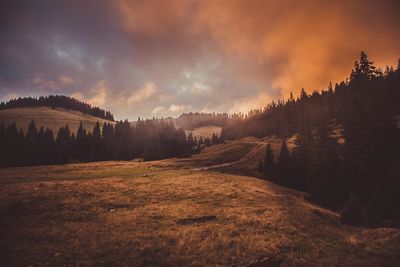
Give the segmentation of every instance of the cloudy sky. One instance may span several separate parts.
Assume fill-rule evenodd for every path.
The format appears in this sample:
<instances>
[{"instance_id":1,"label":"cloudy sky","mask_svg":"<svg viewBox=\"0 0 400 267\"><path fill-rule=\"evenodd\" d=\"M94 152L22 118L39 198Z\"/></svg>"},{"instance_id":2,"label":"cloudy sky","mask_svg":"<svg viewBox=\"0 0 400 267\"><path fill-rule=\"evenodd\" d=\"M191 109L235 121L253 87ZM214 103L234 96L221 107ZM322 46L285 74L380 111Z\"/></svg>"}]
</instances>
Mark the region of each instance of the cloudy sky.
<instances>
[{"instance_id":1,"label":"cloudy sky","mask_svg":"<svg viewBox=\"0 0 400 267\"><path fill-rule=\"evenodd\" d=\"M329 82L338 82L347 77L361 49L366 51L378 66L396 65L400 54L400 1L377 1L361 0L357 1L245 0L198 0L81 0L39 0L35 1L3 0L0 5L0 101L19 96L36 96L54 94L69 95L112 111L118 119L159 116L175 116L188 111L242 112L261 107L274 99L287 98L291 90L296 95L303 86L309 92L326 88Z\"/></svg>"}]
</instances>

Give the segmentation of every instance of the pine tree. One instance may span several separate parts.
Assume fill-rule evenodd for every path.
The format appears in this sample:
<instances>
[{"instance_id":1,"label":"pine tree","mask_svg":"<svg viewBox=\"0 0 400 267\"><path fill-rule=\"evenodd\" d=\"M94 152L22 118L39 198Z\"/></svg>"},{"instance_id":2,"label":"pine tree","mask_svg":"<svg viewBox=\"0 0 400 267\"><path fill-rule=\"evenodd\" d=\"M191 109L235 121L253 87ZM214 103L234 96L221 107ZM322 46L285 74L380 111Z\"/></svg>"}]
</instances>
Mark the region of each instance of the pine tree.
<instances>
[{"instance_id":1,"label":"pine tree","mask_svg":"<svg viewBox=\"0 0 400 267\"><path fill-rule=\"evenodd\" d=\"M48 128L46 128L46 130L44 133L43 144L43 148L44 158L45 164L53 164L55 161L54 156L55 158L55 145L53 132Z\"/></svg>"},{"instance_id":2,"label":"pine tree","mask_svg":"<svg viewBox=\"0 0 400 267\"><path fill-rule=\"evenodd\" d=\"M273 151L270 144L267 144L267 147L265 155L264 162L263 166L264 172L265 177L269 179L269 180L273 180L275 178L276 166L274 159L274 156Z\"/></svg>"},{"instance_id":3,"label":"pine tree","mask_svg":"<svg viewBox=\"0 0 400 267\"><path fill-rule=\"evenodd\" d=\"M66 127L61 127L58 132L56 139L56 141L57 161L60 163L64 163L68 162L70 154L70 147L71 149L70 143L71 145L70 138L70 133L68 125L64 126Z\"/></svg>"},{"instance_id":4,"label":"pine tree","mask_svg":"<svg viewBox=\"0 0 400 267\"><path fill-rule=\"evenodd\" d=\"M200 146L204 144L204 141L202 136L201 135L198 142L198 146L199 144Z\"/></svg>"},{"instance_id":5,"label":"pine tree","mask_svg":"<svg viewBox=\"0 0 400 267\"><path fill-rule=\"evenodd\" d=\"M104 123L103 127L102 136L102 144L104 148L104 150L102 158L105 159L112 159L116 158L115 143L115 136L114 127L112 124L108 123Z\"/></svg>"},{"instance_id":6,"label":"pine tree","mask_svg":"<svg viewBox=\"0 0 400 267\"><path fill-rule=\"evenodd\" d=\"M188 135L187 140L188 148L191 150L195 145L195 143L193 138L193 134L191 131Z\"/></svg>"},{"instance_id":7,"label":"pine tree","mask_svg":"<svg viewBox=\"0 0 400 267\"><path fill-rule=\"evenodd\" d=\"M313 148L315 147L313 135L311 131L311 126L306 123L301 128L295 142L296 146L294 148L292 152L292 166L296 174L295 176L292 176L290 181L287 181L289 186L295 188L299 190L306 190L307 182L310 178L311 160L313 153Z\"/></svg>"},{"instance_id":8,"label":"pine tree","mask_svg":"<svg viewBox=\"0 0 400 267\"><path fill-rule=\"evenodd\" d=\"M290 92L289 102L295 102L295 100L292 92Z\"/></svg>"},{"instance_id":9,"label":"pine tree","mask_svg":"<svg viewBox=\"0 0 400 267\"><path fill-rule=\"evenodd\" d=\"M44 131L43 126L41 126L38 132L37 141L36 153L37 157L37 163L40 164L41 164L45 163L45 156L43 148L44 148Z\"/></svg>"},{"instance_id":10,"label":"pine tree","mask_svg":"<svg viewBox=\"0 0 400 267\"><path fill-rule=\"evenodd\" d=\"M102 153L103 148L101 142L101 131L99 122L97 121L93 130L90 147L91 152L90 150L91 155L90 156L91 160L98 160L102 159L102 157L103 151Z\"/></svg>"},{"instance_id":11,"label":"pine tree","mask_svg":"<svg viewBox=\"0 0 400 267\"><path fill-rule=\"evenodd\" d=\"M218 144L219 143L218 136L214 133L212 134L211 143L214 144Z\"/></svg>"},{"instance_id":12,"label":"pine tree","mask_svg":"<svg viewBox=\"0 0 400 267\"><path fill-rule=\"evenodd\" d=\"M367 54L363 51L361 51L360 58L360 62L356 61L354 65L354 68L350 76L350 81L356 81L369 80L373 78L377 75L377 70L372 61L369 61Z\"/></svg>"},{"instance_id":13,"label":"pine tree","mask_svg":"<svg viewBox=\"0 0 400 267\"><path fill-rule=\"evenodd\" d=\"M285 140L284 142L283 140L281 147L280 154L277 163L277 169L276 182L280 184L288 186L290 181L292 164L291 165L290 153Z\"/></svg>"},{"instance_id":14,"label":"pine tree","mask_svg":"<svg viewBox=\"0 0 400 267\"><path fill-rule=\"evenodd\" d=\"M32 120L29 125L28 127L28 131L25 140L26 140L28 161L30 162L30 165L36 165L38 162L38 156L37 152L39 144L38 143L38 133L34 120Z\"/></svg>"},{"instance_id":15,"label":"pine tree","mask_svg":"<svg viewBox=\"0 0 400 267\"><path fill-rule=\"evenodd\" d=\"M97 121L93 130L93 138L96 140L100 141L101 137L101 133L100 126L99 122Z\"/></svg>"},{"instance_id":16,"label":"pine tree","mask_svg":"<svg viewBox=\"0 0 400 267\"><path fill-rule=\"evenodd\" d=\"M333 92L332 82L329 82L328 88L328 92L332 94Z\"/></svg>"},{"instance_id":17,"label":"pine tree","mask_svg":"<svg viewBox=\"0 0 400 267\"><path fill-rule=\"evenodd\" d=\"M84 129L82 121L81 120L79 127L77 131L75 149L74 147L75 152L74 153L79 160L86 160L88 156L88 152L87 133L85 129Z\"/></svg>"},{"instance_id":18,"label":"pine tree","mask_svg":"<svg viewBox=\"0 0 400 267\"><path fill-rule=\"evenodd\" d=\"M301 91L300 96L300 100L304 100L308 98L309 97L304 88L302 88Z\"/></svg>"},{"instance_id":19,"label":"pine tree","mask_svg":"<svg viewBox=\"0 0 400 267\"><path fill-rule=\"evenodd\" d=\"M327 122L322 121L317 127L314 142L312 153L310 156L310 162L308 176L308 186L307 191L316 199L321 203L329 206L335 203L344 203L348 195L348 185L345 180L345 176L342 172L342 162L340 158L340 147L331 127Z\"/></svg>"}]
</instances>

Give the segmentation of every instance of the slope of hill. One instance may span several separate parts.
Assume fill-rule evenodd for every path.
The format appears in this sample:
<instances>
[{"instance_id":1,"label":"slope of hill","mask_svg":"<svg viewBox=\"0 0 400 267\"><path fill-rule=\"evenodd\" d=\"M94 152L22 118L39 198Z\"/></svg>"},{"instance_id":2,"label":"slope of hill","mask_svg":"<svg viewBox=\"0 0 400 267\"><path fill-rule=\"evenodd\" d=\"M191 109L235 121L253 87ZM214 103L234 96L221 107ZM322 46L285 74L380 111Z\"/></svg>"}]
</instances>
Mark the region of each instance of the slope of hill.
<instances>
[{"instance_id":1,"label":"slope of hill","mask_svg":"<svg viewBox=\"0 0 400 267\"><path fill-rule=\"evenodd\" d=\"M229 266L398 266L399 260L400 230L384 228L377 229L357 228L341 224L338 215L306 201L303 193L287 189L265 181L249 177L209 171L195 171L188 169L161 166L158 162L103 162L95 163L1 169L0 174L0 246L0 262L6 265L85 265L108 266L112 265L149 266L208 266L212 265Z\"/></svg>"},{"instance_id":2,"label":"slope of hill","mask_svg":"<svg viewBox=\"0 0 400 267\"><path fill-rule=\"evenodd\" d=\"M256 177L260 177L260 173L258 171L258 161L264 159L267 144L271 145L276 161L279 154L283 138L273 137L266 137L261 139L254 137L246 137L239 140L231 141L224 141L224 143L210 146L203 149L200 154L195 154L188 158L177 159L173 160L160 161L156 163L160 166L177 166L185 168L193 168L203 170L220 170L226 172L239 173ZM295 136L285 139L289 148L292 149L295 147Z\"/></svg>"},{"instance_id":3,"label":"slope of hill","mask_svg":"<svg viewBox=\"0 0 400 267\"><path fill-rule=\"evenodd\" d=\"M56 133L60 127L64 127L67 123L71 131L76 133L81 120L86 129L91 131L98 120L101 126L105 122L112 122L77 111L60 108L40 107L27 107L25 108L13 108L0 110L0 123L7 125L15 122L18 128L22 128L26 134L29 123L34 120L38 129L42 126L50 128Z\"/></svg>"},{"instance_id":4,"label":"slope of hill","mask_svg":"<svg viewBox=\"0 0 400 267\"><path fill-rule=\"evenodd\" d=\"M77 111L100 118L108 120L114 120L114 118L110 111L107 111L99 107L93 106L90 104L68 96L62 95L47 95L49 96L31 97L23 97L12 99L8 101L4 102L0 102L0 110L5 109L16 108L37 107L41 107L62 108Z\"/></svg>"},{"instance_id":5,"label":"slope of hill","mask_svg":"<svg viewBox=\"0 0 400 267\"><path fill-rule=\"evenodd\" d=\"M206 138L211 138L213 134L217 134L215 135L219 136L221 135L221 130L222 128L218 126L208 125L210 126L203 126L195 128L191 130L189 130L185 129L185 133L188 135L191 132L193 136L194 138L195 136L198 140L201 138L205 139Z\"/></svg>"}]
</instances>

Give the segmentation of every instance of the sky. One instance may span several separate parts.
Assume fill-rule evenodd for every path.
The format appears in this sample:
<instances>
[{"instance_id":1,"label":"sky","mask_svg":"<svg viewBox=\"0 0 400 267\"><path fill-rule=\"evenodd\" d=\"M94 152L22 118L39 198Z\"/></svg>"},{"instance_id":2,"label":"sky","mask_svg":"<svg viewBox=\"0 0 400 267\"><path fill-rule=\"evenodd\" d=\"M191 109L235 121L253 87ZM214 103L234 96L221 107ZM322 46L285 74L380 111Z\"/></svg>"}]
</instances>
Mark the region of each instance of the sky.
<instances>
[{"instance_id":1,"label":"sky","mask_svg":"<svg viewBox=\"0 0 400 267\"><path fill-rule=\"evenodd\" d=\"M60 94L68 95L112 111L117 119L129 119L176 116L188 111L237 113L263 107L272 100L286 99L292 91L296 97L303 87L309 92L327 88L328 84L342 81L348 76L361 50L365 50L377 66L396 65L400 55L400 1L340 0L335 1L313 0L197 0L39 0L35 1L3 0L0 5L0 102L22 96L35 96Z\"/></svg>"}]
</instances>

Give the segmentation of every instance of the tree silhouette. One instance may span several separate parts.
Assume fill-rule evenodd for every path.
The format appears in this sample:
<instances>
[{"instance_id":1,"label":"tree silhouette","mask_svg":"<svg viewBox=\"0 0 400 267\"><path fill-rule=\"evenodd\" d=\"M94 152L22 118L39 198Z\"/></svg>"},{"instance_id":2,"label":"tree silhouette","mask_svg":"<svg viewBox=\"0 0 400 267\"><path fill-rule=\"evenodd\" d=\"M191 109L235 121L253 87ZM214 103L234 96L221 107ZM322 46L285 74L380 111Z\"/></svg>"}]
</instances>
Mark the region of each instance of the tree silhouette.
<instances>
[{"instance_id":1,"label":"tree silhouette","mask_svg":"<svg viewBox=\"0 0 400 267\"><path fill-rule=\"evenodd\" d=\"M377 75L377 70L372 61L369 61L367 54L363 51L361 51L360 56L360 61L356 61L354 65L354 68L350 76L350 80L352 81L369 80L373 78Z\"/></svg>"},{"instance_id":2,"label":"tree silhouette","mask_svg":"<svg viewBox=\"0 0 400 267\"><path fill-rule=\"evenodd\" d=\"M279 156L277 163L277 175L276 179L277 183L288 186L290 185L291 177L291 164L290 153L286 143L286 141L282 141L281 148Z\"/></svg>"},{"instance_id":3,"label":"tree silhouette","mask_svg":"<svg viewBox=\"0 0 400 267\"><path fill-rule=\"evenodd\" d=\"M267 144L263 166L264 176L270 180L272 180L275 178L276 166L275 162L274 157L273 151L270 144Z\"/></svg>"}]
</instances>

